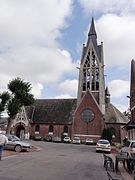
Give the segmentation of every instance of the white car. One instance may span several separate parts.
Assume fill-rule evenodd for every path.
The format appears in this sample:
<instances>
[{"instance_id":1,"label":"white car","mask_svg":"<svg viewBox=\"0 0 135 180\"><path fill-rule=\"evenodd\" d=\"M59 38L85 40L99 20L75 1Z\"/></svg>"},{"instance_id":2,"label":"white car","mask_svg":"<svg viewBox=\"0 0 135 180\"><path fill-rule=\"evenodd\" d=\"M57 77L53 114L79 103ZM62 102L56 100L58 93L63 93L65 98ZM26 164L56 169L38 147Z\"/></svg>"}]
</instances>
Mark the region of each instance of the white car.
<instances>
[{"instance_id":1,"label":"white car","mask_svg":"<svg viewBox=\"0 0 135 180\"><path fill-rule=\"evenodd\" d=\"M96 152L101 151L110 153L111 151L111 146L109 141L104 139L100 139L100 141L99 139L96 145Z\"/></svg>"},{"instance_id":2,"label":"white car","mask_svg":"<svg viewBox=\"0 0 135 180\"><path fill-rule=\"evenodd\" d=\"M124 154L128 154L127 155L130 159L135 158L135 140L127 140L126 142L121 149L121 152L126 153Z\"/></svg>"},{"instance_id":3,"label":"white car","mask_svg":"<svg viewBox=\"0 0 135 180\"><path fill-rule=\"evenodd\" d=\"M73 144L80 144L81 142L79 137L74 137L73 142Z\"/></svg>"},{"instance_id":4,"label":"white car","mask_svg":"<svg viewBox=\"0 0 135 180\"><path fill-rule=\"evenodd\" d=\"M54 138L53 142L61 143L61 138L57 136L55 137Z\"/></svg>"},{"instance_id":5,"label":"white car","mask_svg":"<svg viewBox=\"0 0 135 180\"><path fill-rule=\"evenodd\" d=\"M29 151L32 147L32 145L27 142L23 141L22 141L17 137L14 135L6 135L8 139L8 143L6 145L5 143L4 149L11 150L13 150L17 152L20 152L24 150Z\"/></svg>"},{"instance_id":6,"label":"white car","mask_svg":"<svg viewBox=\"0 0 135 180\"><path fill-rule=\"evenodd\" d=\"M71 141L70 137L64 137L63 142L66 143L71 143Z\"/></svg>"},{"instance_id":7,"label":"white car","mask_svg":"<svg viewBox=\"0 0 135 180\"><path fill-rule=\"evenodd\" d=\"M88 145L92 145L94 143L93 140L94 139L86 138L86 140L85 144Z\"/></svg>"}]
</instances>

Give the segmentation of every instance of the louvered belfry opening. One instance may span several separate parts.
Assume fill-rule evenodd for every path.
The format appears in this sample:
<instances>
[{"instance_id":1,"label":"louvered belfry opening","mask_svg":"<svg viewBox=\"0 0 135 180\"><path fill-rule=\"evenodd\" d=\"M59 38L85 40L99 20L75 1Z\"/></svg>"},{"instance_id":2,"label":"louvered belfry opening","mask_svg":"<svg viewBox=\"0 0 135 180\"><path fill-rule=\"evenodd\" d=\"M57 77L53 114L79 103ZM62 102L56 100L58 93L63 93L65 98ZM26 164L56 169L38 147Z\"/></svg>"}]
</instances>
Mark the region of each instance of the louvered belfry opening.
<instances>
[{"instance_id":1,"label":"louvered belfry opening","mask_svg":"<svg viewBox=\"0 0 135 180\"><path fill-rule=\"evenodd\" d=\"M99 90L99 65L93 50L89 51L91 50L89 50L87 57L83 66L83 91L87 91L87 89L90 89L91 91L95 91Z\"/></svg>"}]
</instances>

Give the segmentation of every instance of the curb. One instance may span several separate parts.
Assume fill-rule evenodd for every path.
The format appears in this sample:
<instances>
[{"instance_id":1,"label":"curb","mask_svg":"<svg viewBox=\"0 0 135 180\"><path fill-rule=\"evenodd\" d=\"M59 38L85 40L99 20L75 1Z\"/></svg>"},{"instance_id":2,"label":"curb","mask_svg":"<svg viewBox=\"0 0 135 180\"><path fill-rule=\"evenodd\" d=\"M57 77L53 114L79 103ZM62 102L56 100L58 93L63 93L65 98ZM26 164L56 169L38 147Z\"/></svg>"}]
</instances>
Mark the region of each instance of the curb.
<instances>
[{"instance_id":1,"label":"curb","mask_svg":"<svg viewBox=\"0 0 135 180\"><path fill-rule=\"evenodd\" d=\"M123 163L119 163L119 171L115 174L118 175L120 174L123 180L133 180L132 174L130 173L129 173L128 169L123 167ZM115 164L115 156L119 151L117 149L113 148L113 154L112 152L111 156Z\"/></svg>"}]
</instances>

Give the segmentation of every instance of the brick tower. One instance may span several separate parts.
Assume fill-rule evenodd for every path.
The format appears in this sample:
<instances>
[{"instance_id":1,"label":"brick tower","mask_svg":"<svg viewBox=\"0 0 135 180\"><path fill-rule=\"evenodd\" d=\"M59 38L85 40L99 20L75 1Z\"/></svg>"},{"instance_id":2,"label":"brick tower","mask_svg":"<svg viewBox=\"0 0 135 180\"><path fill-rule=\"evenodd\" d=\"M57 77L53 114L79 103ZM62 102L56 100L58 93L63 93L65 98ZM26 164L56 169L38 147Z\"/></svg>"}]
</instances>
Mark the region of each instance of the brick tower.
<instances>
[{"instance_id":1,"label":"brick tower","mask_svg":"<svg viewBox=\"0 0 135 180\"><path fill-rule=\"evenodd\" d=\"M94 19L92 18L90 29L88 35L87 43L85 46L83 43L83 47L81 60L79 72L78 94L77 101L77 108L74 115L73 132L74 136L80 136L82 140L86 138L86 137L90 137L94 139L99 139L101 135L102 131L104 127L105 102L105 90L104 73L104 69L103 48L103 43L100 45L97 44L97 35L95 30Z\"/></svg>"},{"instance_id":2,"label":"brick tower","mask_svg":"<svg viewBox=\"0 0 135 180\"><path fill-rule=\"evenodd\" d=\"M104 72L104 67L103 48L103 44L101 41L101 45L98 45L97 42L97 35L95 29L94 21L93 18L92 18L90 30L88 34L88 38L86 46L83 43L83 47L81 60L79 74L79 81L78 90L77 105L81 104L80 103L82 98L87 91L88 90L92 93L100 108L100 109L104 115L105 113L105 91Z\"/></svg>"}]
</instances>

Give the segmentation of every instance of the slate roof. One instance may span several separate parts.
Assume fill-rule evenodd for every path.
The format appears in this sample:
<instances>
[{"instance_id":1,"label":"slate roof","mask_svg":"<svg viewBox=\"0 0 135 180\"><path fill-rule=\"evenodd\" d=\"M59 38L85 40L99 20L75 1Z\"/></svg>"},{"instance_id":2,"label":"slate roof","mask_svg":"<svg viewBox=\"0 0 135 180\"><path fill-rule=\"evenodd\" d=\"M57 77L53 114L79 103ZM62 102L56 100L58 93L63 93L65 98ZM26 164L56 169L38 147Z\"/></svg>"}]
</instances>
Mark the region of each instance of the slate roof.
<instances>
[{"instance_id":1,"label":"slate roof","mask_svg":"<svg viewBox=\"0 0 135 180\"><path fill-rule=\"evenodd\" d=\"M73 116L77 106L77 99L37 99L35 105L36 106L25 107L27 116L30 121L30 123L45 124L72 124ZM109 104L106 110L105 119L105 123L109 124L110 123L117 124L121 124L126 125L129 121L130 120L114 106L111 104Z\"/></svg>"},{"instance_id":2,"label":"slate roof","mask_svg":"<svg viewBox=\"0 0 135 180\"><path fill-rule=\"evenodd\" d=\"M75 111L77 104L77 99L37 99L34 107L26 107L26 112L29 117L30 120L31 118L31 122L33 123L48 124L46 123L57 124L72 124L73 116L74 111Z\"/></svg>"},{"instance_id":3,"label":"slate roof","mask_svg":"<svg viewBox=\"0 0 135 180\"><path fill-rule=\"evenodd\" d=\"M135 129L135 122L130 120L123 128L127 129L125 130Z\"/></svg>"},{"instance_id":4,"label":"slate roof","mask_svg":"<svg viewBox=\"0 0 135 180\"><path fill-rule=\"evenodd\" d=\"M124 117L124 114L119 111L116 107L111 104L110 103L107 109L107 111L105 117L105 123L111 123L122 124L126 124L130 121L129 120L125 115Z\"/></svg>"},{"instance_id":5,"label":"slate roof","mask_svg":"<svg viewBox=\"0 0 135 180\"><path fill-rule=\"evenodd\" d=\"M25 110L27 118L31 123L32 121L32 119L34 114L35 106L25 106Z\"/></svg>"}]
</instances>

